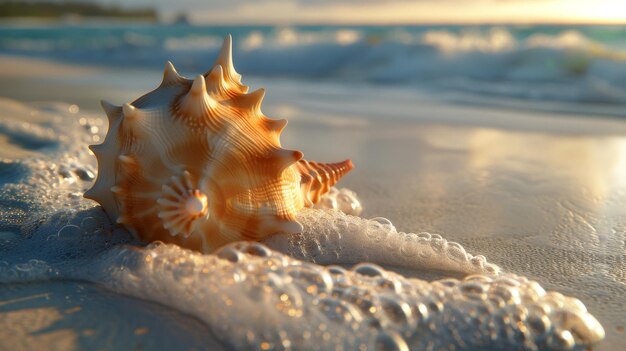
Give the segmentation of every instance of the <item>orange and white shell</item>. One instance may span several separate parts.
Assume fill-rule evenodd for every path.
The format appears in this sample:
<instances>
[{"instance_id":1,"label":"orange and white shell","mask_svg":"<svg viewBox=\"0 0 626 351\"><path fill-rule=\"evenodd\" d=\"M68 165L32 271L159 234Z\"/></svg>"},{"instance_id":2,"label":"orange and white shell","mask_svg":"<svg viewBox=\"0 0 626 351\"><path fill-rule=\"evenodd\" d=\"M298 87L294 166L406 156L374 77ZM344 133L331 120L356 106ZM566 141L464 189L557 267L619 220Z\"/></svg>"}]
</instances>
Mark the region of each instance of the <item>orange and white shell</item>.
<instances>
[{"instance_id":1,"label":"orange and white shell","mask_svg":"<svg viewBox=\"0 0 626 351\"><path fill-rule=\"evenodd\" d=\"M119 107L103 101L102 105L109 119L109 127L104 143L90 147L98 159L98 176L94 186L83 195L100 203L109 217L121 224L143 241L162 241L205 252L210 252L226 243L239 240L259 240L274 233L297 233L302 229L295 217L300 208L313 206L352 166L349 160L331 164L304 161L302 152L283 149L278 138L288 121L268 119L260 109L265 90L260 89L250 93L233 67L231 37L227 35L222 49L212 69L192 81L180 76L169 61L166 65L163 81L158 88L134 101Z\"/></svg>"}]
</instances>

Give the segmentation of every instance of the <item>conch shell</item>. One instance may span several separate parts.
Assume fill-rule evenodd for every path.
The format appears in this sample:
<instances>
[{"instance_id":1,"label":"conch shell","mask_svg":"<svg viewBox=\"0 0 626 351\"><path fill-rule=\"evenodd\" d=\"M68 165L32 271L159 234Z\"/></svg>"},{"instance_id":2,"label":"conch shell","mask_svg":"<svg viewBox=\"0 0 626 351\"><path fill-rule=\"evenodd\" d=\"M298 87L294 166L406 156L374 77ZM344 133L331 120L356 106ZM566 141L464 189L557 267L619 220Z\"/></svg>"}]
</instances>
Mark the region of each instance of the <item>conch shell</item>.
<instances>
[{"instance_id":1,"label":"conch shell","mask_svg":"<svg viewBox=\"0 0 626 351\"><path fill-rule=\"evenodd\" d=\"M350 160L329 164L305 161L301 151L282 149L279 138L288 121L268 119L260 110L265 90L260 89L250 93L233 67L231 37L227 36L213 69L191 81L180 76L169 61L166 65L163 80L158 88L134 101L119 107L103 101L102 105L109 119L109 127L104 143L89 147L97 157L99 173L95 185L83 195L100 203L109 217L125 227L143 241L162 241L205 252L210 252L226 243L241 240L259 240L274 233L297 233L303 229L294 217L301 208L313 206L325 192L353 167Z\"/></svg>"}]
</instances>

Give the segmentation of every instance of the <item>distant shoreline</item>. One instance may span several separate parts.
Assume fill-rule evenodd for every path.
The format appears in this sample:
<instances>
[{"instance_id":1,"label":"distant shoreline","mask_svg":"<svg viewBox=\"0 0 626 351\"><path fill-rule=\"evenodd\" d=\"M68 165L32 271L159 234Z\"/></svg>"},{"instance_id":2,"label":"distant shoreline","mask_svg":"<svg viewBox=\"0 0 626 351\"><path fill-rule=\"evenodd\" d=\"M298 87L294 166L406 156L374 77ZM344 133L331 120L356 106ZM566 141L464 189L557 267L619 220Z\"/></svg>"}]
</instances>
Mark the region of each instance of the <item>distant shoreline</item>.
<instances>
[{"instance_id":1,"label":"distant shoreline","mask_svg":"<svg viewBox=\"0 0 626 351\"><path fill-rule=\"evenodd\" d=\"M86 2L65 2L61 3L49 1L33 2L10 1L0 2L0 19L17 19L21 18L30 19L41 19L67 21L80 21L84 19L101 18L134 20L139 19L149 21L158 21L158 14L156 10L148 7L128 9L113 5L109 6Z\"/></svg>"},{"instance_id":2,"label":"distant shoreline","mask_svg":"<svg viewBox=\"0 0 626 351\"><path fill-rule=\"evenodd\" d=\"M69 16L61 18L43 17L0 17L0 26L30 27L31 26L46 26L69 25L77 25L84 26L93 24L100 25L106 25L110 24L115 25L121 25L133 23L149 25L170 24L166 22L162 22L158 19L157 19L122 17L94 17Z\"/></svg>"}]
</instances>

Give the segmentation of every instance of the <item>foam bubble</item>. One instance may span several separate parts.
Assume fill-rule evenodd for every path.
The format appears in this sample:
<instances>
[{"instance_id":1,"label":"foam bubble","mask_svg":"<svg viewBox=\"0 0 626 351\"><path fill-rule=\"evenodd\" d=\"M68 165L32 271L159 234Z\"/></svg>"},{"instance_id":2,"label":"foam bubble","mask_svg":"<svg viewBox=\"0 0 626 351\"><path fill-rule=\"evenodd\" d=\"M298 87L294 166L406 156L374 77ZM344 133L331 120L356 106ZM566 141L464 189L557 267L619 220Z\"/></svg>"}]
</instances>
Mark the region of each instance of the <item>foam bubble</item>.
<instances>
[{"instance_id":1,"label":"foam bubble","mask_svg":"<svg viewBox=\"0 0 626 351\"><path fill-rule=\"evenodd\" d=\"M321 210L304 209L298 215L298 219L304 228L301 235L275 235L263 241L271 248L288 254L293 257L321 264L353 264L365 261L375 262L382 265L408 268L414 270L438 270L456 272L467 274L478 273L494 275L499 273L500 269L497 265L486 262L483 256L469 254L460 244L448 241L437 234L397 232L392 223L387 219L379 217L369 220L349 215L337 210Z\"/></svg>"},{"instance_id":2,"label":"foam bubble","mask_svg":"<svg viewBox=\"0 0 626 351\"><path fill-rule=\"evenodd\" d=\"M269 345L269 349L291 345L300 349L325 350L333 348L358 349L361 344L367 349L461 349L470 350L479 348L502 349L523 348L528 350L547 349L567 350L599 341L605 336L602 327L582 306L579 301L556 293L547 293L535 282L510 274L495 277L472 275L460 280L448 279L431 282L415 279L408 279L370 263L359 264L348 270L336 266L324 267L300 261L270 250L259 243L240 242L227 245L213 255L201 255L173 245L155 244L142 250L116 247L94 263L101 266L94 270L107 273L99 277L83 276L119 292L153 300L173 306L206 322L224 342L236 349L252 349Z\"/></svg>"}]
</instances>

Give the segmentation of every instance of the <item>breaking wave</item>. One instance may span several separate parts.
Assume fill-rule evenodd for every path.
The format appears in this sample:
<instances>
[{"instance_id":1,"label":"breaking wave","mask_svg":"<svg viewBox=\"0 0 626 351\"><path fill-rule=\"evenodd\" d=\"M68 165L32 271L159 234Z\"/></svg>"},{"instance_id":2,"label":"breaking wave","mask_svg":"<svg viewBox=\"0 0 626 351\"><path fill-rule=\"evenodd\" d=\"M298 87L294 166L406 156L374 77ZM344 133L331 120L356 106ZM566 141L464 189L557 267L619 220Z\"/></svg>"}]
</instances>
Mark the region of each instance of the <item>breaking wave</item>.
<instances>
[{"instance_id":1,"label":"breaking wave","mask_svg":"<svg viewBox=\"0 0 626 351\"><path fill-rule=\"evenodd\" d=\"M88 27L57 27L41 29L0 28L0 53L17 54L58 59L64 61L121 67L147 67L160 68L167 59L173 61L182 72L198 72L215 58L224 34L232 32L235 37L238 70L247 76L252 75L362 82L411 86L443 92L458 92L501 97L538 100L615 104L626 104L626 29L622 27L400 27L238 27L228 28L164 26L118 26L110 28Z\"/></svg>"}]
</instances>

